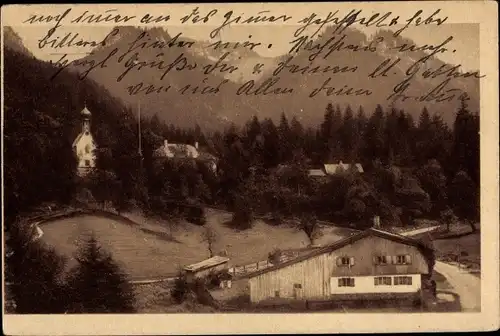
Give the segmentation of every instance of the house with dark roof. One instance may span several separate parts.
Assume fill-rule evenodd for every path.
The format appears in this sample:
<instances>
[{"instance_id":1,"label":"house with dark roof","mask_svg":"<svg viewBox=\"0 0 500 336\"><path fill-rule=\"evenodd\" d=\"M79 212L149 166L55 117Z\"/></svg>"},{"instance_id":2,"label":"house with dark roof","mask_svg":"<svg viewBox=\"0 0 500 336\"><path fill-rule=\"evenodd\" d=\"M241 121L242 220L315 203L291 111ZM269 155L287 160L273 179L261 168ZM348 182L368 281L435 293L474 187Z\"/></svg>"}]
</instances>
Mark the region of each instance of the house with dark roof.
<instances>
[{"instance_id":1,"label":"house with dark roof","mask_svg":"<svg viewBox=\"0 0 500 336\"><path fill-rule=\"evenodd\" d=\"M430 276L433 268L432 253L432 247L417 240L375 228L370 228L347 238L313 250L296 258L248 275L251 303L257 303L274 298L298 300L333 300L380 299L414 298L419 300L422 288Z\"/></svg>"}]
</instances>

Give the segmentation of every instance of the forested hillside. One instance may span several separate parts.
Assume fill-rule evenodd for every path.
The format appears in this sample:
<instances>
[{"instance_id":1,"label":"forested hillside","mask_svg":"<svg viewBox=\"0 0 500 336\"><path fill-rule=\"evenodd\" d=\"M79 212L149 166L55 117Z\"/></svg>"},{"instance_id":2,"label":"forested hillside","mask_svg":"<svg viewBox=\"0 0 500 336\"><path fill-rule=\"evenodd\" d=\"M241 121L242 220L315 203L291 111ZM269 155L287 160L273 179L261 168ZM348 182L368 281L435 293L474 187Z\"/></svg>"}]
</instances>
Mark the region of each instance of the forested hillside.
<instances>
[{"instance_id":1,"label":"forested hillside","mask_svg":"<svg viewBox=\"0 0 500 336\"><path fill-rule=\"evenodd\" d=\"M479 111L471 111L465 100L455 112L453 126L444 121L440 111L429 112L425 107L419 111L382 107L384 97L375 108L340 104L335 101L316 108L323 111L323 122L312 126L303 124L284 104L279 122L255 116L242 126L232 124L223 131L209 132L204 124L188 129L176 124L165 124L159 114L150 111L141 119L142 161L139 156L137 111L126 106L90 78L80 80L74 72L66 70L51 80L56 69L50 64L35 59L22 45L14 33L6 36L5 65L5 166L6 213L9 218L43 202L67 203L80 198L83 189L89 190L96 202L112 202L120 209L136 206L155 212L168 212L164 200L193 201L205 204L215 204L234 210L243 204L253 213L274 213L278 216L299 216L301 211L312 212L325 219L352 222L365 222L375 214L380 214L388 222L403 223L414 217L438 216L441 212L454 209L467 218L477 216L479 174ZM84 185L75 176L76 162L70 145L80 130L80 111L85 105L92 113L92 130L98 146L98 168ZM205 166L188 162L168 162L153 165L152 152L164 141L190 143L199 142L202 147L219 158L217 173L210 172ZM351 163L360 162L366 173L331 176L320 182L307 176L307 169L341 161ZM130 27L119 35L113 43L123 43L127 34L137 33L136 29ZM197 101L178 100L175 106L188 109ZM170 36L162 30L151 30L150 34L166 39Z\"/></svg>"}]
</instances>

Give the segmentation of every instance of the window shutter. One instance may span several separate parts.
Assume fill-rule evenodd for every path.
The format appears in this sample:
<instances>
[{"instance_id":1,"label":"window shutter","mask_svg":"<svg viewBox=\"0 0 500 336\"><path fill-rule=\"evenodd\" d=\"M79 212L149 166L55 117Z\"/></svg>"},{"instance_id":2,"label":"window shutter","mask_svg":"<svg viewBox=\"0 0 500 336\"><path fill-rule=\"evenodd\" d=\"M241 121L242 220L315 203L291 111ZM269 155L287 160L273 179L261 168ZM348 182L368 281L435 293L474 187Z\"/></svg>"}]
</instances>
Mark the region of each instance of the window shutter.
<instances>
[{"instance_id":1,"label":"window shutter","mask_svg":"<svg viewBox=\"0 0 500 336\"><path fill-rule=\"evenodd\" d=\"M377 256L373 256L373 264L376 265L378 264L378 257Z\"/></svg>"},{"instance_id":2,"label":"window shutter","mask_svg":"<svg viewBox=\"0 0 500 336\"><path fill-rule=\"evenodd\" d=\"M354 264L354 257L350 257L350 265L353 266Z\"/></svg>"},{"instance_id":3,"label":"window shutter","mask_svg":"<svg viewBox=\"0 0 500 336\"><path fill-rule=\"evenodd\" d=\"M387 264L391 264L394 260L395 263L395 258L392 258L394 257L388 255L387 257L386 255Z\"/></svg>"},{"instance_id":4,"label":"window shutter","mask_svg":"<svg viewBox=\"0 0 500 336\"><path fill-rule=\"evenodd\" d=\"M412 262L412 260L411 255L406 255L406 262L407 264L411 264Z\"/></svg>"},{"instance_id":5,"label":"window shutter","mask_svg":"<svg viewBox=\"0 0 500 336\"><path fill-rule=\"evenodd\" d=\"M341 266L341 261L342 263L341 257L337 257L336 261L337 265L337 266Z\"/></svg>"}]
</instances>

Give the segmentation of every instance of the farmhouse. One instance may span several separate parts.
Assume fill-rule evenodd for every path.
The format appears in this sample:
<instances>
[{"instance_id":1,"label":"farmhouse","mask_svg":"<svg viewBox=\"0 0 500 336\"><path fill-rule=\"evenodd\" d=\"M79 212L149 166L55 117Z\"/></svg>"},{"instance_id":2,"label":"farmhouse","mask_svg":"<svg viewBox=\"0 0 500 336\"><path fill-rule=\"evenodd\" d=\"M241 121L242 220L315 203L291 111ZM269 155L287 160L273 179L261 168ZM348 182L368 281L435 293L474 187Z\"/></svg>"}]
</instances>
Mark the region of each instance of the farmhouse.
<instances>
[{"instance_id":1,"label":"farmhouse","mask_svg":"<svg viewBox=\"0 0 500 336\"><path fill-rule=\"evenodd\" d=\"M423 283L428 277L432 271L432 264L431 257L432 249L419 241L374 228L371 228L347 238L325 246L297 258L254 273L249 276L250 298L252 303L274 298L280 298L302 300L325 300L395 298L419 294Z\"/></svg>"},{"instance_id":2,"label":"farmhouse","mask_svg":"<svg viewBox=\"0 0 500 336\"><path fill-rule=\"evenodd\" d=\"M196 278L201 278L205 277L211 273L221 272L228 269L229 258L224 257L220 256L215 256L195 264L189 265L184 267L184 271L186 272L186 277L188 282L192 281Z\"/></svg>"}]
</instances>

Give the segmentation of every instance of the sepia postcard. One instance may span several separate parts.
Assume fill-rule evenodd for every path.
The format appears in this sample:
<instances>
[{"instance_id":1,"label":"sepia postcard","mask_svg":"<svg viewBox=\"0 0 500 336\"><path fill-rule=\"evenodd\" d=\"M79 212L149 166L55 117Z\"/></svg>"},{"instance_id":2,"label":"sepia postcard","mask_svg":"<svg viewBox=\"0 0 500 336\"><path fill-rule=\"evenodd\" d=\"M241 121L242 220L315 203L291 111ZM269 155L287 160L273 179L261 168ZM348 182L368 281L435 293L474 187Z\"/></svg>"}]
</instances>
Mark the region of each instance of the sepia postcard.
<instances>
[{"instance_id":1,"label":"sepia postcard","mask_svg":"<svg viewBox=\"0 0 500 336\"><path fill-rule=\"evenodd\" d=\"M110 335L332 333L368 333L497 330L500 323L498 75L498 4L494 1L408 1L398 2L95 4L8 5L2 7L2 258L3 332L8 335Z\"/></svg>"}]
</instances>

